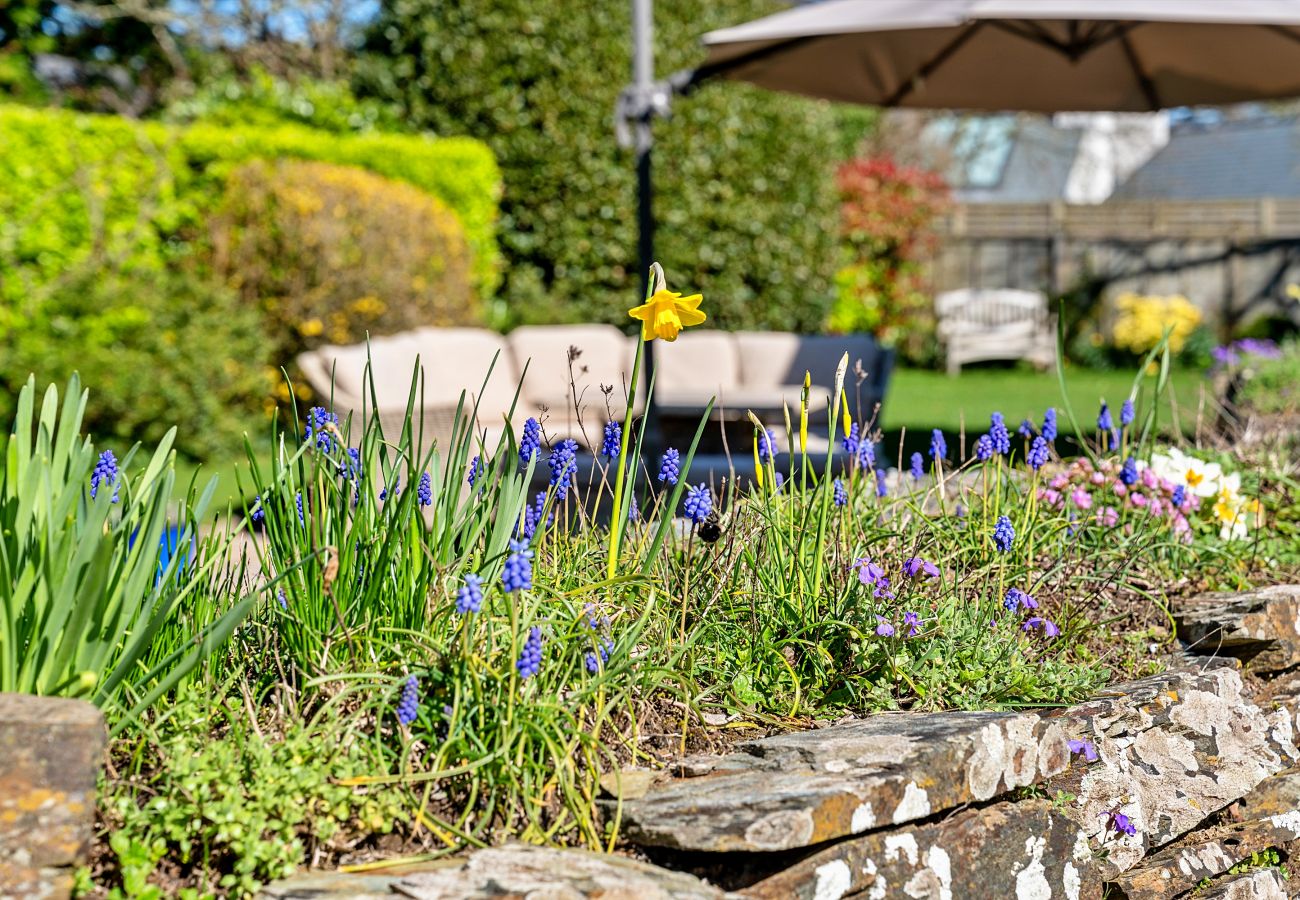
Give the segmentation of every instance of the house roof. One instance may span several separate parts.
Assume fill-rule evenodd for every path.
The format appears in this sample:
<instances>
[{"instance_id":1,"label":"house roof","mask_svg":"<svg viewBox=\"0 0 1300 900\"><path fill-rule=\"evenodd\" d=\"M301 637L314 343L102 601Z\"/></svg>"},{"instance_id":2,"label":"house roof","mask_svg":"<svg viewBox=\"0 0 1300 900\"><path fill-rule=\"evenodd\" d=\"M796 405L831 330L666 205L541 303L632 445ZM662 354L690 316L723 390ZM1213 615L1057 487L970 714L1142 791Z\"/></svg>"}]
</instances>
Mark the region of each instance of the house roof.
<instances>
[{"instance_id":1,"label":"house roof","mask_svg":"<svg viewBox=\"0 0 1300 900\"><path fill-rule=\"evenodd\" d=\"M1300 197L1300 118L1288 117L1235 120L1211 125L1194 125L1175 129L1168 143L1114 192L1113 200L1172 199L1189 200L1270 197Z\"/></svg>"},{"instance_id":2,"label":"house roof","mask_svg":"<svg viewBox=\"0 0 1300 900\"><path fill-rule=\"evenodd\" d=\"M1062 128L1040 118L999 115L959 120L955 117L938 119L928 127L924 139L932 145L946 147L950 158L943 161L946 178L952 186L955 198L962 202L1041 202L1061 199L1078 153L1083 132L1082 128Z\"/></svg>"}]
</instances>

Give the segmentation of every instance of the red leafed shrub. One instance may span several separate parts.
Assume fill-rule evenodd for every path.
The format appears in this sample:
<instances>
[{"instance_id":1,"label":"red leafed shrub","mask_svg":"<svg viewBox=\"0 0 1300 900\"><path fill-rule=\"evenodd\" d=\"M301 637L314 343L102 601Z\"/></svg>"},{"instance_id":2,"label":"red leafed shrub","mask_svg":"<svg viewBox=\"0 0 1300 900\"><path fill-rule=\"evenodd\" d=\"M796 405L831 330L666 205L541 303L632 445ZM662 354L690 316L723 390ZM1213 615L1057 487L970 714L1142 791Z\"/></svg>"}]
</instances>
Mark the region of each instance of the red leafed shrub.
<instances>
[{"instance_id":1,"label":"red leafed shrub","mask_svg":"<svg viewBox=\"0 0 1300 900\"><path fill-rule=\"evenodd\" d=\"M920 259L934 246L932 223L949 205L949 191L941 174L915 166L898 165L889 155L852 160L837 169L836 181L841 203L841 224L845 261L836 278L837 295L829 326L835 331L870 331L885 344L897 347L907 362L929 364L935 357L933 312L930 300L920 289Z\"/></svg>"}]
</instances>

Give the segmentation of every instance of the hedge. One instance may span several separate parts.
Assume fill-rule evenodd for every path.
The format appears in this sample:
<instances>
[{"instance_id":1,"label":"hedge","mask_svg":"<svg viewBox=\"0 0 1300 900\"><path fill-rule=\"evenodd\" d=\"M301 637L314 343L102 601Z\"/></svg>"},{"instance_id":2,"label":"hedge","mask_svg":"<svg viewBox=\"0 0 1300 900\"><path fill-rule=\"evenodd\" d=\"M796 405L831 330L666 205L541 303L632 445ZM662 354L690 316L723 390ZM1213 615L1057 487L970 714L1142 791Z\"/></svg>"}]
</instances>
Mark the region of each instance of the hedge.
<instances>
[{"instance_id":1,"label":"hedge","mask_svg":"<svg viewBox=\"0 0 1300 900\"><path fill-rule=\"evenodd\" d=\"M298 126L226 128L201 124L186 126L0 105L0 264L0 317L0 323L33 296L33 290L88 262L126 269L159 270L190 250L190 242L204 233L204 220L221 196L225 178L234 167L255 158L297 158L359 167L416 186L446 203L460 220L473 254L473 272L480 297L491 296L499 280L499 255L494 237L501 175L488 147L467 137L441 139L407 135L337 135Z\"/></svg>"},{"instance_id":2,"label":"hedge","mask_svg":"<svg viewBox=\"0 0 1300 900\"><path fill-rule=\"evenodd\" d=\"M404 120L440 134L464 134L484 140L496 152L505 178L500 237L507 262L503 295L515 320L586 319L626 323L625 311L637 294L635 182L632 154L615 145L612 118L616 97L630 76L630 15L627 0L591 0L578 15L569 4L511 0L394 0L385 4L368 37L369 55L358 62L357 92L401 105ZM660 223L657 253L674 285L703 292L715 325L818 330L829 312L837 253L838 221L831 173L842 146L830 105L728 82L709 85L675 104L673 119L655 123L656 208ZM773 0L739 0L726 4L702 4L695 0L660 0L656 5L657 68L661 74L701 62L700 33L784 7Z\"/></svg>"}]
</instances>

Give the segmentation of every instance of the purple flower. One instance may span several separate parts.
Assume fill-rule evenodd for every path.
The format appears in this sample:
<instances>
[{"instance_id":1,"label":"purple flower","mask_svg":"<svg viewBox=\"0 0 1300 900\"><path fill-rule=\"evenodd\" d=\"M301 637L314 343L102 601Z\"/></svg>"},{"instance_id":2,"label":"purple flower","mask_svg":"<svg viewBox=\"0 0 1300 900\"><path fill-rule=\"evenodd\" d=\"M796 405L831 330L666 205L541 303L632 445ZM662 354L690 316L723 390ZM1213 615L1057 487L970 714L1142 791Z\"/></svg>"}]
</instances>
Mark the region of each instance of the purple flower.
<instances>
[{"instance_id":1,"label":"purple flower","mask_svg":"<svg viewBox=\"0 0 1300 900\"><path fill-rule=\"evenodd\" d=\"M526 541L532 539L541 521L542 515L546 505L546 491L539 491L532 506L525 506L523 512L523 519L522 536ZM553 524L556 510L552 509L546 521L547 526Z\"/></svg>"},{"instance_id":2,"label":"purple flower","mask_svg":"<svg viewBox=\"0 0 1300 900\"><path fill-rule=\"evenodd\" d=\"M534 626L530 630L529 635L525 642L520 658L516 661L516 667L522 679L527 679L536 675L540 670L542 651L542 643L540 627Z\"/></svg>"},{"instance_id":3,"label":"purple flower","mask_svg":"<svg viewBox=\"0 0 1300 900\"><path fill-rule=\"evenodd\" d=\"M628 515L629 521L634 523L640 521L640 516L639 507L635 496L631 496L629 500Z\"/></svg>"},{"instance_id":4,"label":"purple flower","mask_svg":"<svg viewBox=\"0 0 1300 900\"><path fill-rule=\"evenodd\" d=\"M996 521L993 536L994 544L999 551L1005 553L1011 550L1016 534L1011 522L1007 516L1000 516Z\"/></svg>"},{"instance_id":5,"label":"purple flower","mask_svg":"<svg viewBox=\"0 0 1300 900\"><path fill-rule=\"evenodd\" d=\"M1112 431L1114 427L1113 419L1107 403L1103 400L1101 404L1097 420L1097 429L1102 432L1108 433Z\"/></svg>"},{"instance_id":6,"label":"purple flower","mask_svg":"<svg viewBox=\"0 0 1300 900\"><path fill-rule=\"evenodd\" d=\"M879 636L886 637L890 637L894 636L895 632L894 626L887 621L884 617L877 615L878 624L875 629L875 633Z\"/></svg>"},{"instance_id":7,"label":"purple flower","mask_svg":"<svg viewBox=\"0 0 1300 900\"><path fill-rule=\"evenodd\" d=\"M858 445L857 458L857 462L860 468L869 470L875 466L875 458L874 445L869 437L864 436Z\"/></svg>"},{"instance_id":8,"label":"purple flower","mask_svg":"<svg viewBox=\"0 0 1300 900\"><path fill-rule=\"evenodd\" d=\"M1186 490L1185 486L1180 484L1181 485L1176 486L1172 494L1171 500L1174 506L1180 508L1183 506L1186 500Z\"/></svg>"},{"instance_id":9,"label":"purple flower","mask_svg":"<svg viewBox=\"0 0 1300 900\"><path fill-rule=\"evenodd\" d=\"M305 524L303 501L301 492L297 492L295 498L295 502L297 514L300 524Z\"/></svg>"},{"instance_id":10,"label":"purple flower","mask_svg":"<svg viewBox=\"0 0 1300 900\"><path fill-rule=\"evenodd\" d=\"M918 614L911 612L905 612L903 616L903 626L909 628L907 637L913 637L919 633L919 627L923 621Z\"/></svg>"},{"instance_id":11,"label":"purple flower","mask_svg":"<svg viewBox=\"0 0 1300 900\"><path fill-rule=\"evenodd\" d=\"M1047 441L1042 436L1038 436L1033 439L1027 456L1027 460L1030 466L1034 471L1038 471L1048 462L1049 456L1049 446Z\"/></svg>"},{"instance_id":12,"label":"purple flower","mask_svg":"<svg viewBox=\"0 0 1300 900\"><path fill-rule=\"evenodd\" d=\"M856 458L860 446L859 427L858 423L851 423L848 435L842 439L842 445L846 453L852 457Z\"/></svg>"},{"instance_id":13,"label":"purple flower","mask_svg":"<svg viewBox=\"0 0 1300 900\"><path fill-rule=\"evenodd\" d=\"M427 472L422 472L417 485L417 501L420 507L425 507L431 505L433 500L431 475ZM472 487L475 475L471 469L470 484ZM473 459L476 466L478 458L477 456Z\"/></svg>"},{"instance_id":14,"label":"purple flower","mask_svg":"<svg viewBox=\"0 0 1300 900\"><path fill-rule=\"evenodd\" d=\"M929 453L932 459L942 459L946 458L947 452L947 447L943 432L939 429L934 429L932 433Z\"/></svg>"},{"instance_id":15,"label":"purple flower","mask_svg":"<svg viewBox=\"0 0 1300 900\"><path fill-rule=\"evenodd\" d=\"M1102 814L1108 818L1106 827L1118 834L1122 833L1131 836L1136 835L1136 828L1132 823L1128 816L1117 811L1110 811Z\"/></svg>"},{"instance_id":16,"label":"purple flower","mask_svg":"<svg viewBox=\"0 0 1300 900\"><path fill-rule=\"evenodd\" d=\"M340 468L340 473L345 480L356 483L362 474L362 468L359 448L349 447L347 450L347 460Z\"/></svg>"},{"instance_id":17,"label":"purple flower","mask_svg":"<svg viewBox=\"0 0 1300 900\"><path fill-rule=\"evenodd\" d=\"M676 485L680 476L680 455L678 450L670 447L666 450L661 459L657 480L670 485Z\"/></svg>"},{"instance_id":18,"label":"purple flower","mask_svg":"<svg viewBox=\"0 0 1300 900\"><path fill-rule=\"evenodd\" d=\"M1021 423L1016 432L1021 436L1027 439L1033 437L1035 432L1035 428L1031 419L1025 418Z\"/></svg>"},{"instance_id":19,"label":"purple flower","mask_svg":"<svg viewBox=\"0 0 1300 900\"><path fill-rule=\"evenodd\" d=\"M456 599L456 609L459 614L463 615L471 613L478 613L481 609L483 602L482 581L479 575L470 573L465 576L463 585L458 591Z\"/></svg>"},{"instance_id":20,"label":"purple flower","mask_svg":"<svg viewBox=\"0 0 1300 900\"><path fill-rule=\"evenodd\" d=\"M473 488L481 473L482 468L479 454L475 455L472 459L468 468L467 481L469 486ZM425 502L420 505L428 505ZM424 475L422 478L422 485Z\"/></svg>"},{"instance_id":21,"label":"purple flower","mask_svg":"<svg viewBox=\"0 0 1300 900\"><path fill-rule=\"evenodd\" d=\"M1055 408L1048 408L1044 414L1041 435L1050 445L1055 440L1058 435L1057 420L1057 414Z\"/></svg>"},{"instance_id":22,"label":"purple flower","mask_svg":"<svg viewBox=\"0 0 1300 900\"><path fill-rule=\"evenodd\" d=\"M776 450L775 445L775 432L772 428L767 428L758 434L758 455L760 463L766 464L774 458Z\"/></svg>"},{"instance_id":23,"label":"purple flower","mask_svg":"<svg viewBox=\"0 0 1300 900\"><path fill-rule=\"evenodd\" d=\"M993 438L988 434L983 434L976 440L974 451L976 458L981 461L989 461L995 454L996 450Z\"/></svg>"},{"instance_id":24,"label":"purple flower","mask_svg":"<svg viewBox=\"0 0 1300 900\"><path fill-rule=\"evenodd\" d=\"M1120 480L1127 486L1132 486L1138 481L1139 475L1134 457L1130 455L1123 463L1119 476Z\"/></svg>"},{"instance_id":25,"label":"purple flower","mask_svg":"<svg viewBox=\"0 0 1300 900\"><path fill-rule=\"evenodd\" d=\"M502 582L504 589L508 592L512 592L531 589L533 584L532 560L534 553L524 541L510 541L510 553L506 560L502 574Z\"/></svg>"},{"instance_id":26,"label":"purple flower","mask_svg":"<svg viewBox=\"0 0 1300 900\"><path fill-rule=\"evenodd\" d=\"M1009 611L1014 612L1020 609L1035 609L1039 607L1033 596L1017 588L1011 587L1007 592L1004 598L1003 605Z\"/></svg>"},{"instance_id":27,"label":"purple flower","mask_svg":"<svg viewBox=\"0 0 1300 900\"><path fill-rule=\"evenodd\" d=\"M576 455L578 446L574 439L566 439L553 449L548 459L548 465L551 471L550 484L555 487L555 495L557 500L562 501L566 498L571 485L572 477L577 471Z\"/></svg>"},{"instance_id":28,"label":"purple flower","mask_svg":"<svg viewBox=\"0 0 1300 900\"><path fill-rule=\"evenodd\" d=\"M1087 762L1095 762L1099 757L1094 745L1089 741L1085 739L1072 739L1067 742L1067 747L1072 754L1083 754Z\"/></svg>"},{"instance_id":29,"label":"purple flower","mask_svg":"<svg viewBox=\"0 0 1300 900\"><path fill-rule=\"evenodd\" d=\"M991 416L991 426L989 432L995 450L998 454L1005 455L1010 453L1011 447L1010 436L1002 413L994 412Z\"/></svg>"},{"instance_id":30,"label":"purple flower","mask_svg":"<svg viewBox=\"0 0 1300 900\"><path fill-rule=\"evenodd\" d=\"M282 609L287 610L288 607L287 598L283 589L277 589L276 594L276 599Z\"/></svg>"},{"instance_id":31,"label":"purple flower","mask_svg":"<svg viewBox=\"0 0 1300 900\"><path fill-rule=\"evenodd\" d=\"M882 579L886 579L883 567L868 558L864 557L855 560L854 565L857 569L860 582L864 585L878 585Z\"/></svg>"},{"instance_id":32,"label":"purple flower","mask_svg":"<svg viewBox=\"0 0 1300 900\"><path fill-rule=\"evenodd\" d=\"M833 502L836 507L842 507L848 504L848 496L846 487L842 479L836 478L833 483Z\"/></svg>"},{"instance_id":33,"label":"purple flower","mask_svg":"<svg viewBox=\"0 0 1300 900\"><path fill-rule=\"evenodd\" d=\"M1049 620L1042 617L1035 616L1026 620L1022 627L1022 631L1029 632L1039 628L1047 638L1054 638L1060 636L1060 630L1055 624Z\"/></svg>"},{"instance_id":34,"label":"purple flower","mask_svg":"<svg viewBox=\"0 0 1300 900\"><path fill-rule=\"evenodd\" d=\"M265 517L264 508L260 494L255 497L254 504L249 513L250 520L254 523L261 523Z\"/></svg>"},{"instance_id":35,"label":"purple flower","mask_svg":"<svg viewBox=\"0 0 1300 900\"><path fill-rule=\"evenodd\" d=\"M888 493L886 478L886 471L882 468L875 469L876 491L877 497L882 498L886 497Z\"/></svg>"},{"instance_id":36,"label":"purple flower","mask_svg":"<svg viewBox=\"0 0 1300 900\"><path fill-rule=\"evenodd\" d=\"M533 460L540 449L541 443L541 427L539 421L533 417L529 417L524 424L518 452L521 465L526 465Z\"/></svg>"},{"instance_id":37,"label":"purple flower","mask_svg":"<svg viewBox=\"0 0 1300 900\"><path fill-rule=\"evenodd\" d=\"M331 450L333 443L330 433L325 427L330 424L337 426L339 420L337 414L328 411L322 407L312 407L308 412L306 426L303 441L309 443L314 442L316 449L326 453Z\"/></svg>"},{"instance_id":38,"label":"purple flower","mask_svg":"<svg viewBox=\"0 0 1300 900\"><path fill-rule=\"evenodd\" d=\"M105 450L99 456L92 472L90 482L90 497L94 499L101 483L112 487L113 492L110 503L119 503L119 479L120 475L118 463L115 456L111 450Z\"/></svg>"},{"instance_id":39,"label":"purple flower","mask_svg":"<svg viewBox=\"0 0 1300 900\"><path fill-rule=\"evenodd\" d=\"M419 707L418 682L416 676L412 674L406 679L401 692L396 712L398 720L403 726L409 726L415 721L418 715Z\"/></svg>"},{"instance_id":40,"label":"purple flower","mask_svg":"<svg viewBox=\"0 0 1300 900\"><path fill-rule=\"evenodd\" d=\"M712 511L713 506L711 492L702 482L701 484L689 490L683 504L683 509L686 515L695 525L699 525L707 519Z\"/></svg>"},{"instance_id":41,"label":"purple flower","mask_svg":"<svg viewBox=\"0 0 1300 900\"><path fill-rule=\"evenodd\" d=\"M1132 399L1126 399L1122 404L1119 419L1121 427L1126 427L1134 421L1135 417L1135 409Z\"/></svg>"},{"instance_id":42,"label":"purple flower","mask_svg":"<svg viewBox=\"0 0 1300 900\"><path fill-rule=\"evenodd\" d=\"M931 578L936 578L940 576L940 571L935 564L922 558L913 556L904 560L902 567L904 574L911 578L915 578L922 573Z\"/></svg>"},{"instance_id":43,"label":"purple flower","mask_svg":"<svg viewBox=\"0 0 1300 900\"><path fill-rule=\"evenodd\" d=\"M610 421L605 424L602 445L600 451L601 455L612 460L617 458L621 450L621 441L622 435L621 426L618 422Z\"/></svg>"},{"instance_id":44,"label":"purple flower","mask_svg":"<svg viewBox=\"0 0 1300 900\"><path fill-rule=\"evenodd\" d=\"M921 480L924 476L924 464L922 454L918 452L913 452L910 458L910 473L915 480Z\"/></svg>"}]
</instances>

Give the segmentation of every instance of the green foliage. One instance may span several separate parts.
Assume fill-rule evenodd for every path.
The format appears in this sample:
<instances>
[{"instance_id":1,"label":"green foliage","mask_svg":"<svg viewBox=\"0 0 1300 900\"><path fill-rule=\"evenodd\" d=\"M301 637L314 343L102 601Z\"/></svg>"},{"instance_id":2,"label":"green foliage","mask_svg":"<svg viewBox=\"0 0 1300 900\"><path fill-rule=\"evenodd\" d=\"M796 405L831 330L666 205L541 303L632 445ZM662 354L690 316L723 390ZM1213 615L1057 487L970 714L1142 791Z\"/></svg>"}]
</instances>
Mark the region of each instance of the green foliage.
<instances>
[{"instance_id":1,"label":"green foliage","mask_svg":"<svg viewBox=\"0 0 1300 900\"><path fill-rule=\"evenodd\" d=\"M634 157L614 142L611 119L615 101L630 72L630 16L624 0L602 0L578 13L564 4L539 4L522 0L399 0L385 5L369 36L370 57L360 62L359 91L399 104L405 120L443 135L468 134L489 143L501 162L506 186L502 204L501 241L506 260L503 319L518 321L608 321L625 326L623 311L638 297ZM710 298L709 320L722 328L744 327L819 330L829 311L832 275L837 265L835 203L830 173L841 138L828 105L730 83L718 83L676 102L672 120L655 124L656 254L672 278L691 284ZM772 0L745 0L723 6L671 0L655 4L657 69L665 73L700 63L700 32L783 8Z\"/></svg>"},{"instance_id":2,"label":"green foliage","mask_svg":"<svg viewBox=\"0 0 1300 900\"><path fill-rule=\"evenodd\" d=\"M259 67L241 78L226 74L206 79L192 94L171 104L162 114L166 120L190 124L199 121L233 128L243 126L270 127L291 123L340 134L377 131L400 133L409 129L391 107L373 100L356 98L347 82L309 79L285 80Z\"/></svg>"},{"instance_id":3,"label":"green foliage","mask_svg":"<svg viewBox=\"0 0 1300 900\"><path fill-rule=\"evenodd\" d=\"M1292 341L1281 346L1279 357L1270 359L1266 357L1243 354L1237 375L1240 379L1240 387L1236 399L1237 404L1257 414L1294 415L1300 413L1300 341Z\"/></svg>"},{"instance_id":4,"label":"green foliage","mask_svg":"<svg viewBox=\"0 0 1300 900\"><path fill-rule=\"evenodd\" d=\"M481 319L469 276L470 255L460 223L446 205L416 188L353 168L289 160L273 165L256 160L231 174L226 196L212 223L215 267L221 280L236 286L249 308L263 310L267 340L277 346L276 360L289 360L303 350L327 342L345 344L365 341L368 334L388 334L421 327L477 324Z\"/></svg>"},{"instance_id":5,"label":"green foliage","mask_svg":"<svg viewBox=\"0 0 1300 900\"><path fill-rule=\"evenodd\" d=\"M217 648L251 606L251 601L231 602L166 652L154 643L156 635L207 581L212 568L224 562L227 541L218 535L197 541L192 523L205 521L210 492L186 503L174 545L191 551L172 554L165 565L160 564L159 547L168 525L174 478L170 451L174 429L164 436L142 473L133 471L135 450L122 460L118 478L100 483L91 497L91 477L97 458L93 445L81 433L81 418L87 399L74 375L61 406L57 389L51 385L37 410L34 377L22 389L0 479L0 691L86 697L101 705L139 712L183 678Z\"/></svg>"},{"instance_id":6,"label":"green foliage","mask_svg":"<svg viewBox=\"0 0 1300 900\"><path fill-rule=\"evenodd\" d=\"M234 700L221 704L188 693L162 716L155 717L137 737L114 748L129 766L116 777L103 777L101 811L112 829L109 840L117 871L97 887L113 889L113 896L151 900L166 896L156 882L157 866L163 858L198 874L186 895L252 897L264 882L287 876L309 859L314 848L329 846L343 829L361 830L371 835L387 834L403 812L404 798L397 791L367 792L339 783L371 770L373 753L347 719L332 711L317 722L288 721L273 738L263 734Z\"/></svg>"},{"instance_id":7,"label":"green foliage","mask_svg":"<svg viewBox=\"0 0 1300 900\"><path fill-rule=\"evenodd\" d=\"M378 134L335 135L296 125L227 127L203 123L186 127L56 111L0 106L0 137L6 150L0 157L0 180L7 186L0 196L0 332L7 331L33 291L67 272L88 265L131 271L163 268L192 253L205 234L205 220L219 202L231 170L253 159L306 159L357 167L412 185L445 202L460 219L473 254L475 286L486 297L497 283L498 257L494 235L500 174L489 150L471 139Z\"/></svg>"},{"instance_id":8,"label":"green foliage","mask_svg":"<svg viewBox=\"0 0 1300 900\"><path fill-rule=\"evenodd\" d=\"M129 275L93 270L77 271L39 294L40 301L29 303L23 326L11 330L0 366L0 417L9 418L19 389L31 373L39 373L43 383L65 381L75 372L97 387L84 417L87 430L122 447L136 440L160 442L174 420L196 423L185 435L185 452L201 459L230 454L242 447L242 434L249 421L261 416L275 378L261 314L230 291L183 269L160 271L140 269Z\"/></svg>"}]
</instances>

